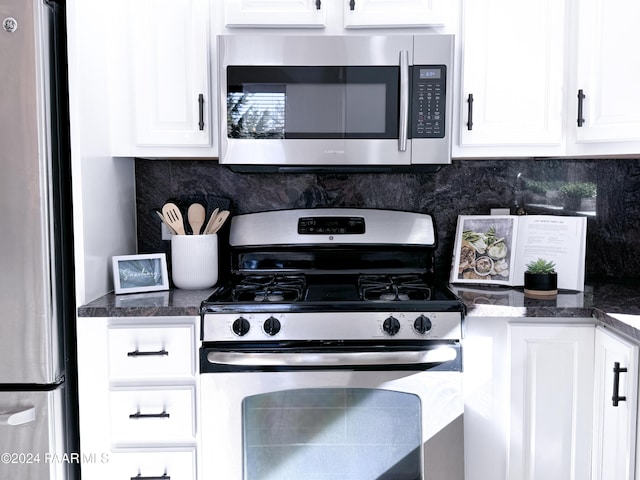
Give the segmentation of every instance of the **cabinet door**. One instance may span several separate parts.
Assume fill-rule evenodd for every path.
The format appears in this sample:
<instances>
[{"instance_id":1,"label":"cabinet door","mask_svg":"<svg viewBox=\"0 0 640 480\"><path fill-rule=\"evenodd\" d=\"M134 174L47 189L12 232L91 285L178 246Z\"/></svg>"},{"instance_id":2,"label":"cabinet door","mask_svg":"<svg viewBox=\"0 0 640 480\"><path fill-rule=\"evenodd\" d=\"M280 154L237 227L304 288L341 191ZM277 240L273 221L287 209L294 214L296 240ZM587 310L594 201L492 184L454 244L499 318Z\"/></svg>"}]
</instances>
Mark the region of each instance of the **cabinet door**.
<instances>
[{"instance_id":1,"label":"cabinet door","mask_svg":"<svg viewBox=\"0 0 640 480\"><path fill-rule=\"evenodd\" d=\"M137 0L131 3L131 34L132 38L136 142L137 146L210 146L212 141L212 131L209 83L209 40L208 33L209 17L207 0Z\"/></svg>"},{"instance_id":2,"label":"cabinet door","mask_svg":"<svg viewBox=\"0 0 640 480\"><path fill-rule=\"evenodd\" d=\"M334 0L225 0L225 27L274 27L278 28L291 27L324 28L326 24L326 6Z\"/></svg>"},{"instance_id":3,"label":"cabinet door","mask_svg":"<svg viewBox=\"0 0 640 480\"><path fill-rule=\"evenodd\" d=\"M577 142L612 142L640 141L640 91L637 80L640 76L640 57L634 50L633 46L637 44L637 22L640 15L640 3L635 0L618 0L614 2L606 0L579 0L578 7L578 31L577 50L578 66L576 91L572 92L573 102L577 109L571 113L577 117L578 89L585 95L582 101L582 117L584 122L576 131ZM610 144L607 148L608 153L638 153L638 145L620 143L615 151ZM593 151L594 146L587 145L582 148L589 148ZM588 149L578 153L589 153Z\"/></svg>"},{"instance_id":4,"label":"cabinet door","mask_svg":"<svg viewBox=\"0 0 640 480\"><path fill-rule=\"evenodd\" d=\"M406 27L435 26L444 24L444 11L445 3L441 0L342 0L344 10L344 28L390 27Z\"/></svg>"},{"instance_id":5,"label":"cabinet door","mask_svg":"<svg viewBox=\"0 0 640 480\"><path fill-rule=\"evenodd\" d=\"M638 347L599 326L596 331L595 342L594 414L593 430L594 434L593 445L593 480L634 480L634 470L637 399L638 360Z\"/></svg>"},{"instance_id":6,"label":"cabinet door","mask_svg":"<svg viewBox=\"0 0 640 480\"><path fill-rule=\"evenodd\" d=\"M511 324L510 329L510 422L508 448L507 480L580 480L590 478L591 432L594 326L587 326L550 324L544 325Z\"/></svg>"},{"instance_id":7,"label":"cabinet door","mask_svg":"<svg viewBox=\"0 0 640 480\"><path fill-rule=\"evenodd\" d=\"M507 0L476 0L464 2L464 16L462 58L462 93L458 125L460 146L454 148L454 156L498 156L541 155L562 153L563 131L563 94L565 27L565 1L539 2L527 2Z\"/></svg>"}]
</instances>

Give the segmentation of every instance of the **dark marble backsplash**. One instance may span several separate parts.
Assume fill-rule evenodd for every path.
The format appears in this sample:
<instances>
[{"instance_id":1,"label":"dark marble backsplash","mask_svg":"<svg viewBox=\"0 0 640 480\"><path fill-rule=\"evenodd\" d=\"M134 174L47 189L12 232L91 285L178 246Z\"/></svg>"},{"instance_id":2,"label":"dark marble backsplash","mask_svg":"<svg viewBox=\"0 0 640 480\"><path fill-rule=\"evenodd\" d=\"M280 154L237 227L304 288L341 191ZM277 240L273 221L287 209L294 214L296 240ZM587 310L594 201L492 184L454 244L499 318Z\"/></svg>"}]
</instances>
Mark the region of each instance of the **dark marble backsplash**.
<instances>
[{"instance_id":1,"label":"dark marble backsplash","mask_svg":"<svg viewBox=\"0 0 640 480\"><path fill-rule=\"evenodd\" d=\"M579 214L588 216L586 269L589 277L640 277L640 160L628 159L604 160L554 159L456 160L436 173L346 174L258 174L234 173L214 161L190 160L137 160L135 165L137 196L138 249L140 253L169 252L169 242L161 240L160 222L153 209L160 209L168 198L187 198L195 195L223 197L231 200L232 214L291 208L328 207L358 207L396 209L429 213L433 215L438 232L436 269L446 279L450 267L457 214L489 214L491 208L509 208L512 213ZM583 200L580 206L565 206L562 191L568 183L579 183L591 193L596 188L596 197Z\"/></svg>"}]
</instances>

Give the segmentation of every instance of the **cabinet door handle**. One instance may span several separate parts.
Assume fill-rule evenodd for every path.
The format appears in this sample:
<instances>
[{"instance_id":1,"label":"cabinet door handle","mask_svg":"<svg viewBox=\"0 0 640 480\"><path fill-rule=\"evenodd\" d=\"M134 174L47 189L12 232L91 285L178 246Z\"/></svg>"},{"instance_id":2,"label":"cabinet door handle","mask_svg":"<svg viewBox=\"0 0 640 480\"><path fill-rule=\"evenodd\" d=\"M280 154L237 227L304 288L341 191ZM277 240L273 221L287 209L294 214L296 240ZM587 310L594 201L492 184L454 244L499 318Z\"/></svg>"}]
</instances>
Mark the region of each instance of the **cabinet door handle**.
<instances>
[{"instance_id":1,"label":"cabinet door handle","mask_svg":"<svg viewBox=\"0 0 640 480\"><path fill-rule=\"evenodd\" d=\"M578 127L582 127L584 122L583 113L583 101L585 98L585 96L582 89L580 89L579 88L577 98L578 96L578 114L577 123Z\"/></svg>"},{"instance_id":2,"label":"cabinet door handle","mask_svg":"<svg viewBox=\"0 0 640 480\"><path fill-rule=\"evenodd\" d=\"M615 362L613 369L614 376L613 381L613 386L612 405L617 408L619 401L627 401L626 396L619 396L619 389L620 373L626 373L628 368L620 367L620 362Z\"/></svg>"},{"instance_id":3,"label":"cabinet door handle","mask_svg":"<svg viewBox=\"0 0 640 480\"><path fill-rule=\"evenodd\" d=\"M158 351L137 351L139 350L132 351L127 353L127 356L131 357L148 356L168 356L169 352L167 351L164 348Z\"/></svg>"},{"instance_id":4,"label":"cabinet door handle","mask_svg":"<svg viewBox=\"0 0 640 480\"><path fill-rule=\"evenodd\" d=\"M139 412L139 411L137 412L129 415L130 420L131 419L138 419L159 418L169 418L170 414L165 411L161 412L162 413L144 414Z\"/></svg>"},{"instance_id":5,"label":"cabinet door handle","mask_svg":"<svg viewBox=\"0 0 640 480\"><path fill-rule=\"evenodd\" d=\"M204 96L203 94L199 94L198 98L199 110L199 130L202 131L204 130Z\"/></svg>"},{"instance_id":6,"label":"cabinet door handle","mask_svg":"<svg viewBox=\"0 0 640 480\"><path fill-rule=\"evenodd\" d=\"M321 9L321 0L316 0L316 9L319 10Z\"/></svg>"},{"instance_id":7,"label":"cabinet door handle","mask_svg":"<svg viewBox=\"0 0 640 480\"><path fill-rule=\"evenodd\" d=\"M130 477L130 480L170 480L171 477L166 474L166 473L161 476L143 476L140 474L134 477Z\"/></svg>"},{"instance_id":8,"label":"cabinet door handle","mask_svg":"<svg viewBox=\"0 0 640 480\"><path fill-rule=\"evenodd\" d=\"M351 12L352 11L356 10L355 9L355 2L356 4L355 0L350 0L349 4Z\"/></svg>"},{"instance_id":9,"label":"cabinet door handle","mask_svg":"<svg viewBox=\"0 0 640 480\"><path fill-rule=\"evenodd\" d=\"M471 131L473 126L473 100L474 102L473 94L470 93L467 100L468 104L468 120L466 125L468 130Z\"/></svg>"}]
</instances>

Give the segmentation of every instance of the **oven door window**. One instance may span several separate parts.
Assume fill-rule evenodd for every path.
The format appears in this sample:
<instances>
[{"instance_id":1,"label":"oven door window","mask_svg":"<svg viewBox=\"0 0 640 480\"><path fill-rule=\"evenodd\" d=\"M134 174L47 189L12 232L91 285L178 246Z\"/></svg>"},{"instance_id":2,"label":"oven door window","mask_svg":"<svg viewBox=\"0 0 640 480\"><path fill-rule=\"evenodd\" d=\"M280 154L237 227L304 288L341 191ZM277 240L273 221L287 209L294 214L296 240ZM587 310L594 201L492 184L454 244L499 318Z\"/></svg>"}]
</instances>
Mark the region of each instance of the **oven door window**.
<instances>
[{"instance_id":1,"label":"oven door window","mask_svg":"<svg viewBox=\"0 0 640 480\"><path fill-rule=\"evenodd\" d=\"M399 67L387 66L364 66L348 67L326 66L321 67L301 66L228 66L227 71L227 134L229 138L274 139L398 139L399 95Z\"/></svg>"},{"instance_id":2,"label":"oven door window","mask_svg":"<svg viewBox=\"0 0 640 480\"><path fill-rule=\"evenodd\" d=\"M364 388L307 388L260 394L244 398L243 405L244 480L372 480L421 480L421 401L417 395L395 391Z\"/></svg>"}]
</instances>

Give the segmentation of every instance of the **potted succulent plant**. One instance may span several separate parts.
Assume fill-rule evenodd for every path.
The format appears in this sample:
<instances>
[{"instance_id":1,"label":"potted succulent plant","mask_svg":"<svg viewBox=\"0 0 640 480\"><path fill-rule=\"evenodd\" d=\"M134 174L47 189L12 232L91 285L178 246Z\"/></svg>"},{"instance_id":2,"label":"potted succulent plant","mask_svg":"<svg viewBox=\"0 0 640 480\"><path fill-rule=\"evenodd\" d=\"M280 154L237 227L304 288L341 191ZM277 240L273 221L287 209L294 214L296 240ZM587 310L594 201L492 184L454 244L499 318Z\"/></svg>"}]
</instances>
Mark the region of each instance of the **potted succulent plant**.
<instances>
[{"instance_id":1,"label":"potted succulent plant","mask_svg":"<svg viewBox=\"0 0 640 480\"><path fill-rule=\"evenodd\" d=\"M527 269L524 274L524 291L525 295L536 297L547 297L557 295L557 275L554 262L539 258L531 262L526 265Z\"/></svg>"}]
</instances>

